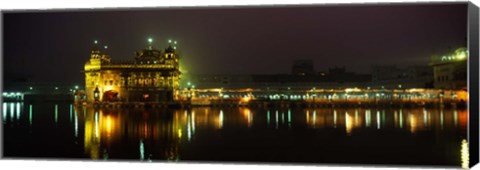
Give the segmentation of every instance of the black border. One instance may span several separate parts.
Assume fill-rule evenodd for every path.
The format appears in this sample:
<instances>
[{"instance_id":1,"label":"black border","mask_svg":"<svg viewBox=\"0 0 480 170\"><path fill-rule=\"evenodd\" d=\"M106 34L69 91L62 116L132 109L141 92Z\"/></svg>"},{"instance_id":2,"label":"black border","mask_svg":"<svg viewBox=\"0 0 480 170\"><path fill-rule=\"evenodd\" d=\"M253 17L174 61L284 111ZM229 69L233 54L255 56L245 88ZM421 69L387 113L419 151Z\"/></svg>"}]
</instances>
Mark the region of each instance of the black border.
<instances>
[{"instance_id":1,"label":"black border","mask_svg":"<svg viewBox=\"0 0 480 170\"><path fill-rule=\"evenodd\" d=\"M475 165L479 162L479 9L476 5L469 1L468 8L468 31L469 37L468 41L469 59L469 111L469 115L468 119L469 123L468 131L469 153L469 167L473 167Z\"/></svg>"},{"instance_id":2,"label":"black border","mask_svg":"<svg viewBox=\"0 0 480 170\"><path fill-rule=\"evenodd\" d=\"M468 41L469 59L468 63L469 93L468 137L469 147L469 168L479 163L479 113L480 115L479 106L479 86L480 88L479 79L479 29L479 7L471 2L468 2ZM103 9L50 9L45 11L43 10L0 10L0 38L0 54L2 54L0 58L0 66L3 68L3 39L4 35L3 28L4 24L3 15L7 13L24 12L55 12L90 11L94 12L115 10L124 11L167 9L180 9L184 8L191 9L210 9L232 7L233 6L226 6L212 6L170 7L166 6L152 7L130 7L116 8L112 7ZM465 3L463 2L396 2L379 2L367 4L360 4L357 2L352 3L340 4L286 4L256 5L234 6L232 8L253 8L257 6L260 7L286 7L319 6L352 6L361 5L404 5L441 4L452 4ZM0 76L2 81L0 81L0 91L3 91L3 69L0 68ZM0 152L0 159L6 160L3 156L3 141L1 139ZM3 126L0 126L0 137L3 139ZM381 164L372 164L366 166L375 167L381 167ZM404 166L392 165L387 165L387 167L402 167ZM345 164L335 164L332 166L345 166ZM81 160L87 163L91 163L93 161L87 161ZM316 166L323 166L328 164L319 164ZM408 167L416 167L411 165L404 165ZM2 98L0 98L0 102L3 102ZM127 161L127 162L134 163L134 162ZM216 162L217 164L222 162Z\"/></svg>"}]
</instances>

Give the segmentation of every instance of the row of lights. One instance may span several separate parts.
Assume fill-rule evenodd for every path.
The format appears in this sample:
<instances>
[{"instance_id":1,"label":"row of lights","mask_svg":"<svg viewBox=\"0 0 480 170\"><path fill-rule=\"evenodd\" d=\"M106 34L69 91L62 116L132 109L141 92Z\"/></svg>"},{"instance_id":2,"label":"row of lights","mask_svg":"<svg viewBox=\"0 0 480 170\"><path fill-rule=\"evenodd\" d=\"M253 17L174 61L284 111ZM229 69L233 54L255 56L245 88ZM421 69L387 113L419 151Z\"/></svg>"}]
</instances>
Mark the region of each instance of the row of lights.
<instances>
[{"instance_id":1,"label":"row of lights","mask_svg":"<svg viewBox=\"0 0 480 170\"><path fill-rule=\"evenodd\" d=\"M468 51L467 50L459 49L455 51L455 54L448 56L442 56L441 60L444 61L461 60L466 59L468 55Z\"/></svg>"},{"instance_id":2,"label":"row of lights","mask_svg":"<svg viewBox=\"0 0 480 170\"><path fill-rule=\"evenodd\" d=\"M76 84L74 87L75 90L78 90L79 88L78 84L77 86ZM34 89L31 85L29 88L29 90L33 90ZM55 85L54 89L57 90L60 88L56 86ZM73 89L70 89L70 91L73 91Z\"/></svg>"},{"instance_id":3,"label":"row of lights","mask_svg":"<svg viewBox=\"0 0 480 170\"><path fill-rule=\"evenodd\" d=\"M173 40L169 39L168 42L170 44L173 42L174 43L174 47L172 48L176 49L177 41L171 41ZM153 39L152 38L148 38L147 40L150 46L153 42ZM94 44L98 45L96 44L98 44L98 40L94 40ZM106 45L105 44L104 49L108 49L108 46Z\"/></svg>"},{"instance_id":4,"label":"row of lights","mask_svg":"<svg viewBox=\"0 0 480 170\"><path fill-rule=\"evenodd\" d=\"M18 92L13 92L7 93L9 92L3 92L2 95L4 97L15 97L23 95L22 93Z\"/></svg>"},{"instance_id":5,"label":"row of lights","mask_svg":"<svg viewBox=\"0 0 480 170\"><path fill-rule=\"evenodd\" d=\"M169 44L172 44L172 42L174 43L174 47L172 48L176 49L177 41L173 41L170 39L168 41ZM152 38L148 38L148 40L147 40L150 45L153 43L153 39Z\"/></svg>"}]
</instances>

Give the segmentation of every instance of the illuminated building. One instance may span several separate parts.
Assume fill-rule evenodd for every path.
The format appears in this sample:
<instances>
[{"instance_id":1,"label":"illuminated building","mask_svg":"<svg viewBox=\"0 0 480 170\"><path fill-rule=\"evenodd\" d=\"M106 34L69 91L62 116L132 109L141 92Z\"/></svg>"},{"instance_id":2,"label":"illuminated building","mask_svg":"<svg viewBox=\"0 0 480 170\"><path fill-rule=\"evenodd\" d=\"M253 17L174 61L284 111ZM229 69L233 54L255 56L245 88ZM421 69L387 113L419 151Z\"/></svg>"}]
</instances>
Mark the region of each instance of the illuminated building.
<instances>
[{"instance_id":1,"label":"illuminated building","mask_svg":"<svg viewBox=\"0 0 480 170\"><path fill-rule=\"evenodd\" d=\"M134 62L120 63L111 62L111 57L106 52L107 46L105 46L105 51L101 52L99 48L95 46L91 53L90 58L85 65L85 91L87 98L87 102L96 102L94 101L109 102L115 101L128 102L147 101L152 102L171 101L175 100L176 93L179 87L180 72L179 67L179 57L176 52L176 46L172 47L171 41L169 40L170 45L163 51L155 49L152 44L153 40L149 39L148 47L136 53ZM94 45L99 45L96 40Z\"/></svg>"},{"instance_id":2,"label":"illuminated building","mask_svg":"<svg viewBox=\"0 0 480 170\"><path fill-rule=\"evenodd\" d=\"M466 89L467 85L467 66L468 52L466 48L459 48L455 50L455 51L445 55L435 56L431 56L431 65L433 66L434 74L434 87L441 89Z\"/></svg>"}]
</instances>

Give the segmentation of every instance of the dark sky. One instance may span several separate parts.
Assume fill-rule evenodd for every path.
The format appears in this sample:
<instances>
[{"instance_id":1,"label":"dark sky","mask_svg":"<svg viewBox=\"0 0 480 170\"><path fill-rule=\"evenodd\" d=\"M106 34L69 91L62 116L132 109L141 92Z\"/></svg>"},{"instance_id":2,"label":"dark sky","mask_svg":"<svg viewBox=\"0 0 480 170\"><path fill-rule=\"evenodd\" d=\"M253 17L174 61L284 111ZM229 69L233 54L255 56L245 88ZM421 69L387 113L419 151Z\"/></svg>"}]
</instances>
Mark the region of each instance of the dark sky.
<instances>
[{"instance_id":1,"label":"dark sky","mask_svg":"<svg viewBox=\"0 0 480 170\"><path fill-rule=\"evenodd\" d=\"M147 37L153 37L155 46L164 50L169 38L178 40L183 64L190 73L257 74L266 74L289 73L294 59L314 59L315 71L326 71L329 67L345 66L349 72L369 73L372 65L376 64L385 65L396 64L400 66L427 64L430 55L461 46L466 46L467 28L467 4L430 4L396 5L361 5L282 7L263 6L259 7L174 8L174 9L163 8L143 10L63 11L47 12L43 11L15 12L4 13L3 18L4 51L3 56L4 79L14 78L20 76L29 76L34 81L73 82L82 82L84 77L81 71L89 56L94 40L107 44L113 60L133 60L134 51L145 48Z\"/></svg>"}]
</instances>

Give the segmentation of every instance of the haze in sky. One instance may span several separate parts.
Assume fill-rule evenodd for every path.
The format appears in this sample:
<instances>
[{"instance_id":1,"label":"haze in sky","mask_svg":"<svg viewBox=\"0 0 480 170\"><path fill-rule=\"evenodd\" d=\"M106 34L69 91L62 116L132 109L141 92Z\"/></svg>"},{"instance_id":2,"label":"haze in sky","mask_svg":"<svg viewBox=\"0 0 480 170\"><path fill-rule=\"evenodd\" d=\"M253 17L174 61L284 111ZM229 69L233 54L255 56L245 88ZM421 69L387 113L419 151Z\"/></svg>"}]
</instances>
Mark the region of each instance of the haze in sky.
<instances>
[{"instance_id":1,"label":"haze in sky","mask_svg":"<svg viewBox=\"0 0 480 170\"><path fill-rule=\"evenodd\" d=\"M94 40L98 40L100 44L107 45L113 61L134 60L134 52L145 48L149 37L154 38L154 46L162 50L167 47L167 39L177 40L183 69L194 74L269 74L290 73L294 59L314 59L315 71L325 71L336 66L345 66L348 72L370 73L372 65L427 65L431 55L443 53L461 46L466 46L467 30L467 3L442 4L327 5L226 7L125 9L66 11L23 11L3 13L4 57L4 80L15 79L27 77L33 81L70 82L82 82L84 78L82 71L92 49Z\"/></svg>"}]
</instances>

